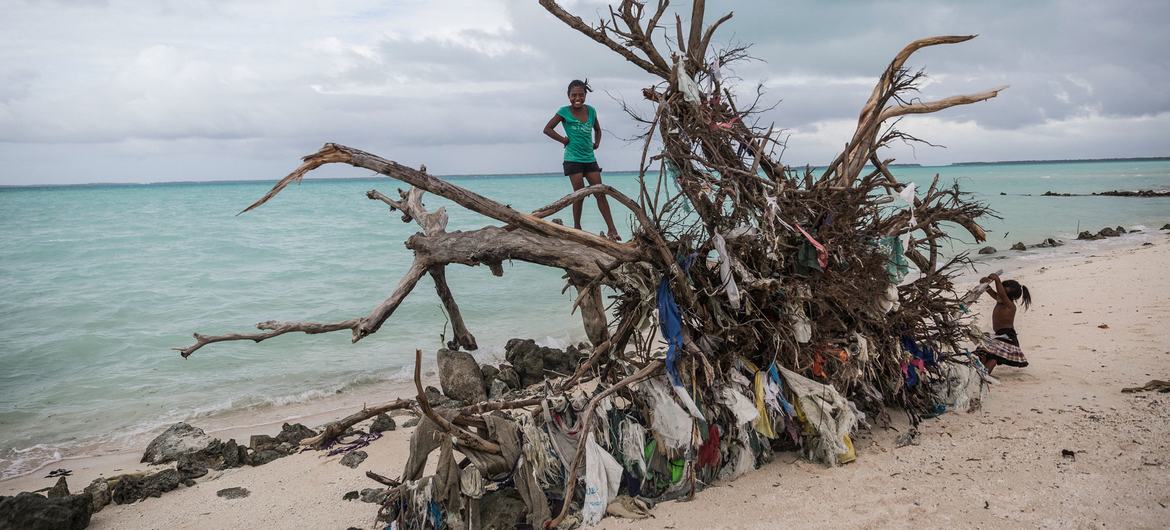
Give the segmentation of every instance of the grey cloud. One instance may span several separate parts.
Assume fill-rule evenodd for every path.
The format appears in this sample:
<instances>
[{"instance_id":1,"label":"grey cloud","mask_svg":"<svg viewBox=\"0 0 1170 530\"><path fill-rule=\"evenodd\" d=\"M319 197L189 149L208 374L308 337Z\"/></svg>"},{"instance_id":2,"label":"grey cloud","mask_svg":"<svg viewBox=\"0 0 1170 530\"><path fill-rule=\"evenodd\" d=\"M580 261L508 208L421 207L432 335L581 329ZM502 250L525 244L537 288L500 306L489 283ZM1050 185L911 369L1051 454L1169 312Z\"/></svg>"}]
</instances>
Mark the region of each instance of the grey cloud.
<instances>
[{"instance_id":1,"label":"grey cloud","mask_svg":"<svg viewBox=\"0 0 1170 530\"><path fill-rule=\"evenodd\" d=\"M29 96L33 83L39 75L36 71L30 68L19 67L14 69L5 71L0 71L0 104L10 104L18 100L24 99Z\"/></svg>"},{"instance_id":2,"label":"grey cloud","mask_svg":"<svg viewBox=\"0 0 1170 530\"><path fill-rule=\"evenodd\" d=\"M425 163L439 173L555 170L558 151L539 131L555 109L564 103L564 87L569 79L589 76L597 91L590 96L608 134L603 150L608 167L633 168L642 147L617 140L638 133L611 94L646 110L638 90L653 80L638 68L556 20L533 2L506 2L493 14L507 24L469 24L440 31L446 21L432 4L388 4L370 1L322 2L313 13L265 0L231 3L141 3L113 0L56 4L24 3L11 11L14 32L0 36L0 154L18 162L0 174L0 184L24 175L91 180L122 172L141 179L197 178L166 169L168 156L226 179L268 177L287 169L285 162L332 140ZM927 100L1009 84L1012 88L991 102L949 110L936 116L948 124L924 127L922 137L952 146L946 150L898 151L932 161L963 160L1026 151L1030 144L1047 156L1081 156L1090 141L1044 125L1085 120L1103 125L1094 143L1104 150L1155 149L1141 154L1165 154L1164 142L1136 140L1124 130L1129 118L1152 116L1142 131L1166 138L1165 117L1170 111L1170 64L1162 56L1170 41L1161 27L1170 16L1170 5L1155 1L1092 3L1052 0L1030 2L807 2L707 2L711 17L732 8L736 16L723 27L717 43L755 43L750 52L761 60L734 65L738 93L747 98L758 81L766 81L765 104L780 103L761 119L794 131L791 158L819 162L847 139L841 125L853 120L885 64L906 42L926 35L980 33L973 42L920 51L910 63L933 76L920 95ZM47 151L70 149L86 156L92 167L110 167L87 177L45 168L47 158L18 156L40 145ZM605 12L601 2L572 2L565 5L591 23ZM435 20L424 28L401 27L405 20ZM433 9L433 13L403 13L402 9Z\"/></svg>"},{"instance_id":3,"label":"grey cloud","mask_svg":"<svg viewBox=\"0 0 1170 530\"><path fill-rule=\"evenodd\" d=\"M923 50L909 64L945 80L923 91L923 97L940 97L1010 84L1013 88L971 117L992 128L1014 128L1083 114L1087 107L1106 115L1127 116L1153 115L1170 110L1170 94L1161 88L1170 83L1170 68L1162 53L1170 44L1170 39L1160 26L1170 18L1170 4L1146 1L1115 4L1053 1L1045 2L916 3L904 2L876 4L852 2L822 3L770 3L752 8L752 16L733 19L737 37L774 35L757 41L753 54L767 61L762 69L774 75L817 73L841 77L868 76L875 80L896 51L913 39L938 34L981 34L975 41ZM787 106L821 105L826 94L818 93L806 100L798 89L778 94ZM1094 89L1090 93L1068 81L1069 76ZM843 108L857 108L864 100L839 102ZM960 78L970 78L970 82L956 83Z\"/></svg>"}]
</instances>

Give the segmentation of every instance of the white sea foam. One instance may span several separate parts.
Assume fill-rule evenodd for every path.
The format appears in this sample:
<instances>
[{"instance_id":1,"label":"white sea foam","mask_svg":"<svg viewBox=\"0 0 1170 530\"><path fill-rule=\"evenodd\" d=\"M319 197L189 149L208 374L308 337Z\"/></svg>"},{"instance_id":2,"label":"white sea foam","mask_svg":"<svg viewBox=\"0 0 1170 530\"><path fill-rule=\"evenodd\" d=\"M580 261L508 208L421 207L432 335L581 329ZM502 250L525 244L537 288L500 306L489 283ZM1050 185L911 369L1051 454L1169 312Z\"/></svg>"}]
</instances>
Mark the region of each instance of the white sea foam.
<instances>
[{"instance_id":1,"label":"white sea foam","mask_svg":"<svg viewBox=\"0 0 1170 530\"><path fill-rule=\"evenodd\" d=\"M10 449L0 454L0 480L19 476L33 472L45 466L62 460L61 448L51 445L37 444L30 447L19 449Z\"/></svg>"}]
</instances>

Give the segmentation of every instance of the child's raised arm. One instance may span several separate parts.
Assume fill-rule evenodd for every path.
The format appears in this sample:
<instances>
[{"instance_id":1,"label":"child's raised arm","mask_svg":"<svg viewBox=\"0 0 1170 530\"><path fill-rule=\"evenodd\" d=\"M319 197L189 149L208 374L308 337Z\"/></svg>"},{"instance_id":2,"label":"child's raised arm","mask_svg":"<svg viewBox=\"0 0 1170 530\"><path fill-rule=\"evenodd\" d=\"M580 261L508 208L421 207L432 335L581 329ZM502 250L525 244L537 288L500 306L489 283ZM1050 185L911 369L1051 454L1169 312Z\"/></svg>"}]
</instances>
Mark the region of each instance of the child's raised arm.
<instances>
[{"instance_id":1,"label":"child's raised arm","mask_svg":"<svg viewBox=\"0 0 1170 530\"><path fill-rule=\"evenodd\" d=\"M548 122L542 131L545 135L563 145L568 145L569 141L567 137L562 136L556 132L555 127L565 119L558 114L555 114ZM595 146L596 144L597 140L595 140Z\"/></svg>"},{"instance_id":2,"label":"child's raised arm","mask_svg":"<svg viewBox=\"0 0 1170 530\"><path fill-rule=\"evenodd\" d=\"M1005 288L1004 287L998 274L993 273L986 278L994 281L995 289L993 293L996 299L997 303L1001 303L1011 305L1015 305L1009 297Z\"/></svg>"}]
</instances>

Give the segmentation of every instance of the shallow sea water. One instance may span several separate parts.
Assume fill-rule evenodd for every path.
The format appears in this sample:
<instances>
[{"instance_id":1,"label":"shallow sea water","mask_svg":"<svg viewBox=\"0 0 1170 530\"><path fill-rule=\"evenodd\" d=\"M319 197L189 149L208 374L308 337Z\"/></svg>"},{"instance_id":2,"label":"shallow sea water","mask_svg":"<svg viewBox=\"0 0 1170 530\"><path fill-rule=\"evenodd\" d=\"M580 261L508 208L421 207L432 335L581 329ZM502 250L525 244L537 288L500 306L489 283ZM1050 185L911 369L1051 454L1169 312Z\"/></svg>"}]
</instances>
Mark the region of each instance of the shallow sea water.
<instances>
[{"instance_id":1,"label":"shallow sea water","mask_svg":"<svg viewBox=\"0 0 1170 530\"><path fill-rule=\"evenodd\" d=\"M22 474L61 457L139 447L165 424L180 420L207 420L254 410L269 410L336 395L359 393L406 380L415 348L430 352L441 346L446 318L430 281L425 278L378 333L352 345L347 332L312 336L290 334L258 344L243 342L213 344L184 360L172 349L192 343L191 333L246 332L263 320L339 320L365 314L390 293L410 262L402 241L417 230L363 195L372 188L391 195L401 184L384 179L306 180L259 209L237 217L238 211L266 192L271 182L0 188L0 478ZM1046 191L1081 193L1119 189L1170 189L1170 161L897 168L897 175L926 186L937 171L945 184L956 180L1004 217L986 221L990 244L1003 250L1018 240L1032 245L1049 236L1071 240L1079 229L1097 230L1104 226L1145 227L1147 235L1170 220L1170 199L1036 196ZM567 314L573 299L561 292L561 272L513 262L498 279L483 267L450 266L447 276L484 359L500 357L505 340L521 335L559 346L585 339L578 317ZM536 209L571 191L565 177L554 175L452 177L451 181L522 210ZM1025 253L1000 253L992 267L1035 260L1056 260L1136 241L1128 238ZM449 230L478 228L490 220L431 196L427 207L448 206ZM633 195L638 186L632 173L612 173L605 182ZM604 227L591 200L585 206L585 227L596 232ZM960 239L951 250L958 252L984 246ZM630 221L619 215L626 234Z\"/></svg>"}]
</instances>

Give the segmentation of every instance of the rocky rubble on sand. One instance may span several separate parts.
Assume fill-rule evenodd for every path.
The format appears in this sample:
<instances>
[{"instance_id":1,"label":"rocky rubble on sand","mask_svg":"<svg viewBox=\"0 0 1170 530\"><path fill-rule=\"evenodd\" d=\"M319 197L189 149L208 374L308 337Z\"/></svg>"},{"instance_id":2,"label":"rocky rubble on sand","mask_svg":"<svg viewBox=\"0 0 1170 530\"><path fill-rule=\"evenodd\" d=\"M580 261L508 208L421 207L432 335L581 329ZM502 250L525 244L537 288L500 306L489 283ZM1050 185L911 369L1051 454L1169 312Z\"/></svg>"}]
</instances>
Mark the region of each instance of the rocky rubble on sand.
<instances>
[{"instance_id":1,"label":"rocky rubble on sand","mask_svg":"<svg viewBox=\"0 0 1170 530\"><path fill-rule=\"evenodd\" d=\"M49 497L29 492L22 492L14 496L0 496L0 529L43 530L79 530L87 527L93 512L93 498L89 492L73 495L69 494L66 486L65 494ZM58 481L58 485L64 485L64 476Z\"/></svg>"},{"instance_id":2,"label":"rocky rubble on sand","mask_svg":"<svg viewBox=\"0 0 1170 530\"><path fill-rule=\"evenodd\" d=\"M480 365L469 353L442 349L438 353L440 384L445 397L463 404L474 403L488 399L500 399L507 394L543 382L546 377L554 377L572 374L576 367L586 358L591 350L588 344L571 345L565 350L538 345L533 339L512 338L505 344L505 362L497 366L489 364ZM441 399L437 405L428 392L427 396L433 406L441 407L447 403Z\"/></svg>"},{"instance_id":3,"label":"rocky rubble on sand","mask_svg":"<svg viewBox=\"0 0 1170 530\"><path fill-rule=\"evenodd\" d=\"M1077 240L1097 240L1112 237L1118 237L1129 232L1125 228L1121 226L1115 227L1104 227L1095 234L1090 231L1081 231L1078 235Z\"/></svg>"},{"instance_id":4,"label":"rocky rubble on sand","mask_svg":"<svg viewBox=\"0 0 1170 530\"><path fill-rule=\"evenodd\" d=\"M196 479L208 476L210 469L216 471L248 465L257 466L297 452L302 439L316 435L315 431L301 424L284 424L280 433L275 436L261 435L252 436L248 447L241 446L233 438L225 442L207 435L202 429L181 422L173 425L150 442L140 462L155 465L173 465L160 470L124 474L94 479L79 495L70 495L63 475L45 496L27 492L14 497L0 497L0 528L84 528L92 515L111 503L127 504L162 495L183 486L194 486ZM83 503L84 510L78 507Z\"/></svg>"}]
</instances>

